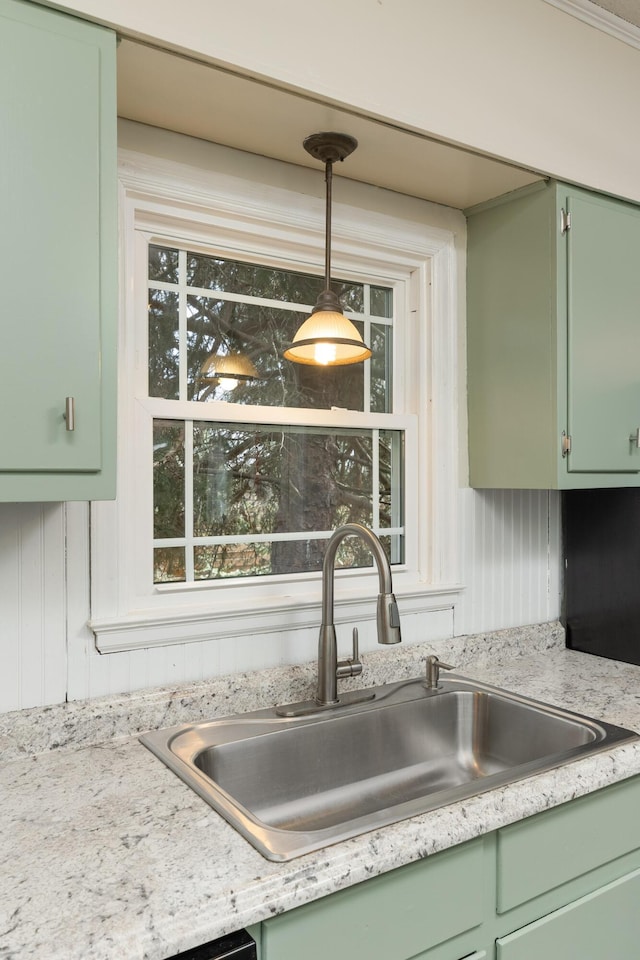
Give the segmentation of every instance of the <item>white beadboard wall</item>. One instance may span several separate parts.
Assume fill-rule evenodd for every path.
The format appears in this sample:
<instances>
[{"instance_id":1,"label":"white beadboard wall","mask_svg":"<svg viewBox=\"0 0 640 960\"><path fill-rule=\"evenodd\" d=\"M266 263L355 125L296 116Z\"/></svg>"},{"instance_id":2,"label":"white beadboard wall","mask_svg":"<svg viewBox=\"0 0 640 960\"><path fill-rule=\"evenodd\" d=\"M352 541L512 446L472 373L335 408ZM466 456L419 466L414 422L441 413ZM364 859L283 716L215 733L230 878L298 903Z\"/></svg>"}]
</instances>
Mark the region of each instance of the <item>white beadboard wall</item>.
<instances>
[{"instance_id":1,"label":"white beadboard wall","mask_svg":"<svg viewBox=\"0 0 640 960\"><path fill-rule=\"evenodd\" d=\"M0 509L0 712L169 684L289 662L300 662L314 658L317 639L316 630L185 644L135 652L98 655L87 627L89 568L87 544L88 505L1 504ZM461 579L466 587L455 610L402 618L405 643L484 631L556 619L560 613L561 565L559 494L542 491L480 491L460 490L459 558ZM369 623L362 628L363 650L375 644Z\"/></svg>"},{"instance_id":2,"label":"white beadboard wall","mask_svg":"<svg viewBox=\"0 0 640 960\"><path fill-rule=\"evenodd\" d=\"M65 560L65 510L62 504L0 504L0 711L59 702L65 699L67 684Z\"/></svg>"},{"instance_id":3,"label":"white beadboard wall","mask_svg":"<svg viewBox=\"0 0 640 960\"><path fill-rule=\"evenodd\" d=\"M562 586L561 569L562 564L560 495L557 491L474 490L460 490L459 521L460 538L459 551L460 579L466 588L461 601L456 607L454 618L454 636L558 619L560 615Z\"/></svg>"}]
</instances>

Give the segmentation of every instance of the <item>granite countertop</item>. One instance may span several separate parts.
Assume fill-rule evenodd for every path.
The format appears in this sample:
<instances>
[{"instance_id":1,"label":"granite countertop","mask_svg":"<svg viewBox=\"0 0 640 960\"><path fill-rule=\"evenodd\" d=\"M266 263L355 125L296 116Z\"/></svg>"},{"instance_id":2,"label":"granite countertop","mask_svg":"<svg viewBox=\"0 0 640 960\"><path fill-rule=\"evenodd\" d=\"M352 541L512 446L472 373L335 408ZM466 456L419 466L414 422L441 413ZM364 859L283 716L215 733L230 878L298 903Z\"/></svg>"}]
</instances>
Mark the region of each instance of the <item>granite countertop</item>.
<instances>
[{"instance_id":1,"label":"granite countertop","mask_svg":"<svg viewBox=\"0 0 640 960\"><path fill-rule=\"evenodd\" d=\"M640 742L624 745L531 778L358 837L286 863L267 862L217 814L136 740L139 731L306 698L313 685L313 665L264 671L182 688L0 715L0 749L6 762L0 773L0 957L27 960L162 960L189 948L625 778L640 773ZM363 686L421 675L426 655L433 652L456 665L461 673L640 732L640 667L566 650L558 623L372 653L364 656Z\"/></svg>"}]
</instances>

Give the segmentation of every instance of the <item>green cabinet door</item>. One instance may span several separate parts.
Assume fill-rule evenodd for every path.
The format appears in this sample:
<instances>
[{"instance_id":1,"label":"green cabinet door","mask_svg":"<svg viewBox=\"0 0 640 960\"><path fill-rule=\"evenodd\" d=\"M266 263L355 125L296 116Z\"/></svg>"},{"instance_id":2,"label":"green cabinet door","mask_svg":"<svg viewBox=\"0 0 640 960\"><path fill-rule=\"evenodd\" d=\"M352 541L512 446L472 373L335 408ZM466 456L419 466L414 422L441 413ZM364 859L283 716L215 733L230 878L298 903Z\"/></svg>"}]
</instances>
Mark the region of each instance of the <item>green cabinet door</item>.
<instances>
[{"instance_id":1,"label":"green cabinet door","mask_svg":"<svg viewBox=\"0 0 640 960\"><path fill-rule=\"evenodd\" d=\"M480 935L476 929L482 923L484 910L485 843L480 838L377 877L265 921L261 930L261 960L327 960L350 960L360 956L369 960L409 960L424 955L435 960L459 960L463 957L478 957Z\"/></svg>"},{"instance_id":2,"label":"green cabinet door","mask_svg":"<svg viewBox=\"0 0 640 960\"><path fill-rule=\"evenodd\" d=\"M21 0L0 0L0 277L3 342L0 354L0 380L3 402L0 424L0 500L95 499L114 495L115 444L116 224L115 38L111 32ZM73 424L65 414L73 406Z\"/></svg>"},{"instance_id":3,"label":"green cabinet door","mask_svg":"<svg viewBox=\"0 0 640 960\"><path fill-rule=\"evenodd\" d=\"M598 487L640 486L640 448L633 440L640 426L640 376L636 359L640 354L640 207L552 181L534 186L468 211L467 335L468 351L468 400L470 484L475 487L564 489Z\"/></svg>"},{"instance_id":4,"label":"green cabinet door","mask_svg":"<svg viewBox=\"0 0 640 960\"><path fill-rule=\"evenodd\" d=\"M637 812L640 801L640 777L628 779L498 830L497 847L497 910L501 915L529 903L532 910L547 913L561 904L562 900L538 907L535 902L553 890L558 895L563 886L572 887L571 901L592 890L593 886L582 888L580 882L603 867L609 868L630 854L635 854L635 863L606 876L602 882L606 882L637 867L640 848L640 823Z\"/></svg>"},{"instance_id":5,"label":"green cabinet door","mask_svg":"<svg viewBox=\"0 0 640 960\"><path fill-rule=\"evenodd\" d=\"M630 960L638 955L640 940L640 871L636 871L591 894L497 941L497 960L567 960L572 957L581 960Z\"/></svg>"},{"instance_id":6,"label":"green cabinet door","mask_svg":"<svg viewBox=\"0 0 640 960\"><path fill-rule=\"evenodd\" d=\"M567 197L567 207L571 217L571 226L567 234L568 418L568 431L573 440L567 466L571 472L580 471L600 472L638 470L640 466L638 446L629 441L640 425L640 209L606 198L581 194Z\"/></svg>"}]
</instances>

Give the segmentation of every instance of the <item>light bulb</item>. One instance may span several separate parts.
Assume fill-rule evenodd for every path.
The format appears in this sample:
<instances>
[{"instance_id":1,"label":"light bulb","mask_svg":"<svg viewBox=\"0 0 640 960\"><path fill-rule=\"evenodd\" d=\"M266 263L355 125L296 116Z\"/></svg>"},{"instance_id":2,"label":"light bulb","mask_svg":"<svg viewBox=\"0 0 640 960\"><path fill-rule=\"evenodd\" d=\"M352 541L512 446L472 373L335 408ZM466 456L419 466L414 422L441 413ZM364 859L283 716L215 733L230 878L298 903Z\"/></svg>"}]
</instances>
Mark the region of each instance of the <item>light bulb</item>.
<instances>
[{"instance_id":1,"label":"light bulb","mask_svg":"<svg viewBox=\"0 0 640 960\"><path fill-rule=\"evenodd\" d=\"M337 350L336 345L328 342L320 342L315 345L314 350L314 356L315 362L321 365L327 365L336 360Z\"/></svg>"},{"instance_id":2,"label":"light bulb","mask_svg":"<svg viewBox=\"0 0 640 960\"><path fill-rule=\"evenodd\" d=\"M233 378L221 377L219 380L219 384L224 390L228 391L232 391L237 387L239 382L238 379Z\"/></svg>"}]
</instances>

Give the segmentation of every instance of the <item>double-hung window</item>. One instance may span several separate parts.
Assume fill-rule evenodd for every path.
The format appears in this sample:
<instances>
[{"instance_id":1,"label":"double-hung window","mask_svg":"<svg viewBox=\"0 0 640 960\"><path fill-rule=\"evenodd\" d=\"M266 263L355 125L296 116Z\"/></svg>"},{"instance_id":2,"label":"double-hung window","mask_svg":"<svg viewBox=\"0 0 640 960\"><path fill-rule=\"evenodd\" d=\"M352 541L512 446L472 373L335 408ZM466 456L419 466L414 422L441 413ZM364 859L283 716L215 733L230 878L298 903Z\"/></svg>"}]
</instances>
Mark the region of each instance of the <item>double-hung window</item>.
<instances>
[{"instance_id":1,"label":"double-hung window","mask_svg":"<svg viewBox=\"0 0 640 960\"><path fill-rule=\"evenodd\" d=\"M294 364L282 354L322 288L322 278L294 270L220 256L156 241L149 244L148 408L153 418L154 583L199 583L272 576L283 577L320 571L327 537L339 525L353 520L373 528L381 538L392 563L403 564L405 541L405 429L392 421L394 300L403 300L394 287L350 280L333 283L350 315L373 350L372 361L352 366L322 367ZM371 566L372 558L360 540L345 540L338 566L358 568ZM177 401L188 402L189 418Z\"/></svg>"},{"instance_id":2,"label":"double-hung window","mask_svg":"<svg viewBox=\"0 0 640 960\"><path fill-rule=\"evenodd\" d=\"M322 562L327 540L338 526L354 520L376 531L393 566L395 591L416 611L449 604L455 591L452 552L433 518L452 524L455 450L449 438L440 470L433 460L435 440L454 418L453 370L437 371L438 360L450 363L453 339L453 241L447 234L337 204L333 215L334 289L373 353L366 363L339 367L298 365L282 355L322 289L322 207L301 213L301 196L273 188L267 197L232 178L211 178L210 194L202 181L196 194L164 171L152 185L147 170L142 188L130 158L122 189L124 298L121 337L119 490L117 503L94 505L92 625L102 652L254 632L286 631L317 623ZM367 609L376 584L372 557L358 538L346 538L339 547L337 600L346 616ZM435 304L432 291L435 279L445 287ZM438 421L434 401L447 411ZM434 307L444 314L435 322Z\"/></svg>"}]
</instances>

